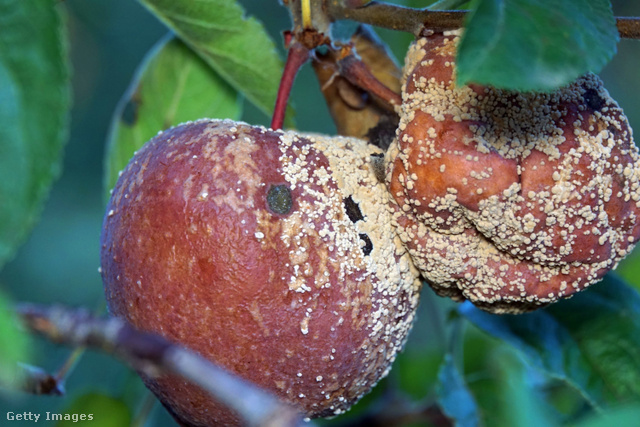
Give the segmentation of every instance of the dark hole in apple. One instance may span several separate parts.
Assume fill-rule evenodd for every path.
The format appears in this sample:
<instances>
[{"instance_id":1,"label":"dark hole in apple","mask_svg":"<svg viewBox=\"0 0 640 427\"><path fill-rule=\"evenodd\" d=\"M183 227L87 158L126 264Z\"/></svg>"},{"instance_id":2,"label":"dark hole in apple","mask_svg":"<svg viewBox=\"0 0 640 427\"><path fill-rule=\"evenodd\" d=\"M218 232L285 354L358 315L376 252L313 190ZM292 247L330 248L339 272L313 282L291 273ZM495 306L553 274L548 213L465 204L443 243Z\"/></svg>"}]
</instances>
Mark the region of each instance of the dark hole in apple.
<instances>
[{"instance_id":1,"label":"dark hole in apple","mask_svg":"<svg viewBox=\"0 0 640 427\"><path fill-rule=\"evenodd\" d=\"M360 239L364 242L364 246L361 247L362 250L364 255L367 256L371 253L373 249L373 245L371 240L370 239L367 234L361 233L359 235Z\"/></svg>"},{"instance_id":2,"label":"dark hole in apple","mask_svg":"<svg viewBox=\"0 0 640 427\"><path fill-rule=\"evenodd\" d=\"M357 203L353 200L351 196L347 196L349 197L343 199L345 210L350 220L354 223L360 220L363 220L364 218L360 209Z\"/></svg>"},{"instance_id":3,"label":"dark hole in apple","mask_svg":"<svg viewBox=\"0 0 640 427\"><path fill-rule=\"evenodd\" d=\"M279 185L274 185L269 188L266 198L269 209L274 213L284 215L290 212L292 207L293 203L292 195L290 190L284 183Z\"/></svg>"},{"instance_id":4,"label":"dark hole in apple","mask_svg":"<svg viewBox=\"0 0 640 427\"><path fill-rule=\"evenodd\" d=\"M583 98L588 108L596 112L601 110L605 106L606 102L599 94L595 89L591 88L586 89L583 95Z\"/></svg>"},{"instance_id":5,"label":"dark hole in apple","mask_svg":"<svg viewBox=\"0 0 640 427\"><path fill-rule=\"evenodd\" d=\"M398 126L399 120L398 116L385 114L381 116L377 125L369 129L366 135L370 143L386 151L391 144L396 135L396 130Z\"/></svg>"}]
</instances>

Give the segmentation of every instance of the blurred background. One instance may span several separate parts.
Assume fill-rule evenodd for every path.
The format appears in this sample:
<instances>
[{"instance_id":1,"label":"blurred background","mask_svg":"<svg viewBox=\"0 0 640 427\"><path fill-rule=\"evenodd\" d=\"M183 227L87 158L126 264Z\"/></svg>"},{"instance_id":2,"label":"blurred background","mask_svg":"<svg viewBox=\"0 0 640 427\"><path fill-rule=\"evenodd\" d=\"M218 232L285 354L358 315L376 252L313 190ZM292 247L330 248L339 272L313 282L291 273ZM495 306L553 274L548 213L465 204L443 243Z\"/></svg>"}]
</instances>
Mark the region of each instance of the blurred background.
<instances>
[{"instance_id":1,"label":"blurred background","mask_svg":"<svg viewBox=\"0 0 640 427\"><path fill-rule=\"evenodd\" d=\"M102 183L104 147L114 109L128 86L136 68L146 53L168 31L149 13L134 0L65 0L73 68L73 105L70 138L66 147L63 173L54 185L39 224L11 262L0 273L0 287L15 300L82 306L99 311L103 309L102 285L99 274L99 238L104 206ZM127 425L145 403L145 390L136 376L118 362L97 353L89 352L84 355L66 384L68 397L0 396L0 416L8 412L61 412L80 404L78 412L91 412L90 405L98 405L94 411L107 411L110 420L97 418L90 425ZM399 389L406 402L423 402L433 396L433 385L449 331L440 327L452 304L433 296L426 288L418 324L412 333L406 350L396 363L391 375L373 394L369 401L386 392L385 385ZM619 53L601 74L609 91L624 109L633 128L640 129L640 41L622 40L619 46ZM335 133L311 67L306 66L300 74L292 94L299 130ZM241 0L247 11L263 22L284 56L281 32L289 27L288 12L275 0ZM465 368L468 374L486 375L486 367L490 360L490 339L467 329L468 335ZM68 357L70 350L35 339L34 356L30 363L54 372ZM379 31L398 59L402 58L412 37L408 34ZM138 425L157 426L172 425L172 421L159 405L155 405L147 422L137 421ZM615 15L640 16L640 2L613 1ZM245 107L244 120L250 123L268 125L270 119L250 106ZM420 7L429 2L406 1L407 5ZM32 425L28 422L13 421L11 425Z\"/></svg>"}]
</instances>

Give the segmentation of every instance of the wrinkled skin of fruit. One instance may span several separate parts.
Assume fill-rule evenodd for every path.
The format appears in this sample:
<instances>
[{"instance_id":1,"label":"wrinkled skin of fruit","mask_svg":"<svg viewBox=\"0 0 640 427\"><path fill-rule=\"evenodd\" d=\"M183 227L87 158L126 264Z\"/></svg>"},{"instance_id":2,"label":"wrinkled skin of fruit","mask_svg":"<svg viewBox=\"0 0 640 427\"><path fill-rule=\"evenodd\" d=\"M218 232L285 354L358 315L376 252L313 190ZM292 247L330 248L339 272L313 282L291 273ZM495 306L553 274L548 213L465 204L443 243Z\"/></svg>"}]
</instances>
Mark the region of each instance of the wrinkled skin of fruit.
<instances>
[{"instance_id":1,"label":"wrinkled skin of fruit","mask_svg":"<svg viewBox=\"0 0 640 427\"><path fill-rule=\"evenodd\" d=\"M459 300L466 299L489 311L514 313L532 310L577 292L598 280L629 252L640 236L640 213L639 158L626 117L595 75L588 74L567 87L550 94L522 94L478 86L455 87L455 53L460 33L437 33L418 40L410 49L405 64L401 120L397 136L387 155L387 184L398 206L396 216L402 237L421 273L438 293Z\"/></svg>"},{"instance_id":2,"label":"wrinkled skin of fruit","mask_svg":"<svg viewBox=\"0 0 640 427\"><path fill-rule=\"evenodd\" d=\"M105 217L102 239L102 270L109 310L141 330L156 332L195 351L288 401L309 417L333 415L344 411L384 376L410 329L418 299L419 277L391 224L388 193L370 168L369 156L382 154L359 140L274 131L230 121L202 120L168 130L147 143L132 159L115 186ZM199 389L176 377L144 378L147 385L185 426L237 425L237 418Z\"/></svg>"}]
</instances>

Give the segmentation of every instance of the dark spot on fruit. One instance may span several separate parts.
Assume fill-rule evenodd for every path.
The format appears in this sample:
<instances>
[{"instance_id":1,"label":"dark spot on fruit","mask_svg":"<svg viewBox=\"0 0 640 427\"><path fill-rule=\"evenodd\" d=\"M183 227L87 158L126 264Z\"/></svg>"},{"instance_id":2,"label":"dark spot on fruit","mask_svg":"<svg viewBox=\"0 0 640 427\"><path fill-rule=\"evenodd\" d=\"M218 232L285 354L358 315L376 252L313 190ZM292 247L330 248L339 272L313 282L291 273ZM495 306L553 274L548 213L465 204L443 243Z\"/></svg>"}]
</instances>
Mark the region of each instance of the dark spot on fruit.
<instances>
[{"instance_id":1,"label":"dark spot on fruit","mask_svg":"<svg viewBox=\"0 0 640 427\"><path fill-rule=\"evenodd\" d=\"M360 220L363 220L364 218L360 209L357 203L353 201L352 197L348 195L348 197L343 199L345 210L350 220L354 223Z\"/></svg>"},{"instance_id":2,"label":"dark spot on fruit","mask_svg":"<svg viewBox=\"0 0 640 427\"><path fill-rule=\"evenodd\" d=\"M606 102L599 94L595 89L591 88L584 90L583 98L588 108L594 111L599 111L605 106Z\"/></svg>"},{"instance_id":3,"label":"dark spot on fruit","mask_svg":"<svg viewBox=\"0 0 640 427\"><path fill-rule=\"evenodd\" d=\"M274 213L284 215L290 212L292 207L293 203L291 192L289 188L285 185L281 184L282 185L275 185L270 187L266 196L269 209Z\"/></svg>"},{"instance_id":4,"label":"dark spot on fruit","mask_svg":"<svg viewBox=\"0 0 640 427\"><path fill-rule=\"evenodd\" d=\"M364 255L367 256L371 253L373 249L373 245L370 239L367 234L361 233L359 235L360 239L364 242L364 246L361 247L362 250Z\"/></svg>"}]
</instances>

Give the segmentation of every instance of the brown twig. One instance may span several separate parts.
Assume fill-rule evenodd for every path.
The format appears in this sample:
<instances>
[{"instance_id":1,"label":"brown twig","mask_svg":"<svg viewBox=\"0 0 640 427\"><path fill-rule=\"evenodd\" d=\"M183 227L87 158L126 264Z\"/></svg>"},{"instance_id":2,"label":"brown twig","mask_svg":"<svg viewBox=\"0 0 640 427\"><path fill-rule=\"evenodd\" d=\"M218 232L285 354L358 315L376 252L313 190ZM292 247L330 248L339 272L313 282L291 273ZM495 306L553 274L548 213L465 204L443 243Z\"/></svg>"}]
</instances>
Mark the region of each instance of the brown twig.
<instances>
[{"instance_id":1,"label":"brown twig","mask_svg":"<svg viewBox=\"0 0 640 427\"><path fill-rule=\"evenodd\" d=\"M635 17L633 18L621 17L617 17L616 20L617 27L621 37L629 39L640 39L640 18Z\"/></svg>"},{"instance_id":2,"label":"brown twig","mask_svg":"<svg viewBox=\"0 0 640 427\"><path fill-rule=\"evenodd\" d=\"M384 28L408 32L418 35L423 28L427 28L442 31L455 29L463 27L467 11L460 10L456 11L440 11L424 9L416 9L375 1L370 2L361 7L354 8L344 4L343 0L325 0L327 14L333 20L347 19ZM640 39L640 18L635 17L631 18L616 17L618 31L622 38L635 39Z\"/></svg>"},{"instance_id":3,"label":"brown twig","mask_svg":"<svg viewBox=\"0 0 640 427\"><path fill-rule=\"evenodd\" d=\"M45 336L52 341L72 346L85 346L111 354L123 360L135 369L141 371L150 376L157 376L163 374L173 374L178 375L201 387L217 400L236 412L248 426L293 426L302 425L303 421L297 411L263 390L215 365L193 352L169 342L160 336L138 331L120 319L114 318L98 318L83 310L74 310L56 306L51 307L27 304L17 306L16 310L30 330Z\"/></svg>"},{"instance_id":4,"label":"brown twig","mask_svg":"<svg viewBox=\"0 0 640 427\"><path fill-rule=\"evenodd\" d=\"M372 1L359 8L350 8L344 5L342 0L326 0L326 10L330 18L334 20L347 19L384 28L412 33L417 35L426 26L435 30L449 30L461 27L466 13L462 11L434 11L422 9L417 9L380 2Z\"/></svg>"}]
</instances>

